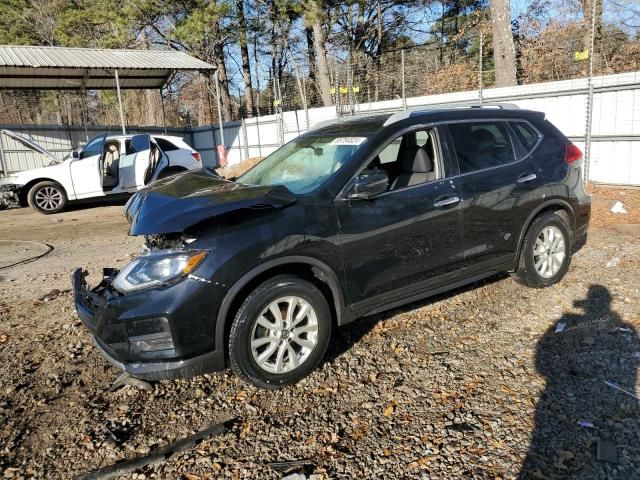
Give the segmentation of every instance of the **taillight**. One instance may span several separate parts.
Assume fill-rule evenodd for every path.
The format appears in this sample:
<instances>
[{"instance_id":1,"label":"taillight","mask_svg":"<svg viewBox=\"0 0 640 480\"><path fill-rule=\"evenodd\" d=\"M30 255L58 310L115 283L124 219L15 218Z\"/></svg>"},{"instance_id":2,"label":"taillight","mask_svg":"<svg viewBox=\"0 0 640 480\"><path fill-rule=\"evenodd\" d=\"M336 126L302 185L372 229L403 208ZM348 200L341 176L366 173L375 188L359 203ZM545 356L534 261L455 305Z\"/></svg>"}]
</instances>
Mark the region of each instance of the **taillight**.
<instances>
[{"instance_id":1,"label":"taillight","mask_svg":"<svg viewBox=\"0 0 640 480\"><path fill-rule=\"evenodd\" d=\"M192 151L192 155L196 162L201 162L201 154L196 151Z\"/></svg>"},{"instance_id":2,"label":"taillight","mask_svg":"<svg viewBox=\"0 0 640 480\"><path fill-rule=\"evenodd\" d=\"M582 159L583 155L580 149L575 145L573 143L569 143L566 147L566 151L565 160L567 164L570 164L577 161Z\"/></svg>"}]
</instances>

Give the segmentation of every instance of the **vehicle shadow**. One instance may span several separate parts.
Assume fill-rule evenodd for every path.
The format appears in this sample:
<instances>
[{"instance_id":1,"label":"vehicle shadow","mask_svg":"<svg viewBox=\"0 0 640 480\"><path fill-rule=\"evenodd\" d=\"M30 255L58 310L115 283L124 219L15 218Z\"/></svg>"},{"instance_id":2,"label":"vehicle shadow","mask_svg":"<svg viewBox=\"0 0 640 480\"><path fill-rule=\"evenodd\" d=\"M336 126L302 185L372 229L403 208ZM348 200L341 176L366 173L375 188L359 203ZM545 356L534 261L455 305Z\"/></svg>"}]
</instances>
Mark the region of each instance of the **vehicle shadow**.
<instances>
[{"instance_id":1,"label":"vehicle shadow","mask_svg":"<svg viewBox=\"0 0 640 480\"><path fill-rule=\"evenodd\" d=\"M395 316L415 310L439 301L448 299L465 292L473 290L482 286L498 282L509 278L508 273L501 273L494 276L436 295L432 296L425 299L407 304L400 307L376 314L363 317L347 325L334 330L331 343L322 362L332 362L348 351L378 324Z\"/></svg>"},{"instance_id":2,"label":"vehicle shadow","mask_svg":"<svg viewBox=\"0 0 640 480\"><path fill-rule=\"evenodd\" d=\"M548 329L538 343L536 357L536 369L546 380L546 386L537 403L534 428L528 452L519 475L519 479L560 478L640 478L640 451L637 447L640 436L640 406L636 398L604 383L608 382L635 395L637 355L640 350L640 340L636 331L611 309L611 294L603 285L590 285L586 299L574 301L574 307L584 311L580 314L567 313ZM564 324L564 330L557 327Z\"/></svg>"},{"instance_id":3,"label":"vehicle shadow","mask_svg":"<svg viewBox=\"0 0 640 480\"><path fill-rule=\"evenodd\" d=\"M70 202L60 213L76 211L98 207L111 206L124 206L130 197L130 194L125 196L119 196L116 198L93 198L89 200L81 200Z\"/></svg>"}]
</instances>

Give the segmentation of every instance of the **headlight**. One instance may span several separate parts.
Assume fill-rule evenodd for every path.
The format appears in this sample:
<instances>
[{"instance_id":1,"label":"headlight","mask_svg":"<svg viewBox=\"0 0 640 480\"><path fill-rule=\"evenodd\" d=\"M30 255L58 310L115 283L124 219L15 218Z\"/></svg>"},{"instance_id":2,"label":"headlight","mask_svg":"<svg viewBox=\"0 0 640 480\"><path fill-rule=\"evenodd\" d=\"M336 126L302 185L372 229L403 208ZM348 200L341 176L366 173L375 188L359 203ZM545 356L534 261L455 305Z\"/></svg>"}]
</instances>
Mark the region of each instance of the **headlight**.
<instances>
[{"instance_id":1,"label":"headlight","mask_svg":"<svg viewBox=\"0 0 640 480\"><path fill-rule=\"evenodd\" d=\"M207 251L195 250L165 250L160 252L151 252L139 257L129 264L117 275L112 284L114 288L123 293L164 285L171 281L187 275L197 267L207 255Z\"/></svg>"}]
</instances>

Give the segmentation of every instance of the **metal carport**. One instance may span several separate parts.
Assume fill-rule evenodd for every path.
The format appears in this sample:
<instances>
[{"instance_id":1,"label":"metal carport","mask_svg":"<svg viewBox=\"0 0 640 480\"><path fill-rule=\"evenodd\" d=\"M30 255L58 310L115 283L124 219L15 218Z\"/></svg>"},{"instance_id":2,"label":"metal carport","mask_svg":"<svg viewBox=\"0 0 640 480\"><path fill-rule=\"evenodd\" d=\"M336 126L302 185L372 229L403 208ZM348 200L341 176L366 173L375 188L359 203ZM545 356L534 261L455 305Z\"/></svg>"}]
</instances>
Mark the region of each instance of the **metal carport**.
<instances>
[{"instance_id":1,"label":"metal carport","mask_svg":"<svg viewBox=\"0 0 640 480\"><path fill-rule=\"evenodd\" d=\"M125 115L122 104L120 89L161 89L179 71L189 71L203 73L216 71L214 66L182 52L171 50L130 50L77 48L38 46L5 46L0 46L0 89L33 90L80 90L80 91L116 88L122 131L126 135ZM5 172L3 155L0 155L1 167ZM164 127L164 104L162 115Z\"/></svg>"}]
</instances>

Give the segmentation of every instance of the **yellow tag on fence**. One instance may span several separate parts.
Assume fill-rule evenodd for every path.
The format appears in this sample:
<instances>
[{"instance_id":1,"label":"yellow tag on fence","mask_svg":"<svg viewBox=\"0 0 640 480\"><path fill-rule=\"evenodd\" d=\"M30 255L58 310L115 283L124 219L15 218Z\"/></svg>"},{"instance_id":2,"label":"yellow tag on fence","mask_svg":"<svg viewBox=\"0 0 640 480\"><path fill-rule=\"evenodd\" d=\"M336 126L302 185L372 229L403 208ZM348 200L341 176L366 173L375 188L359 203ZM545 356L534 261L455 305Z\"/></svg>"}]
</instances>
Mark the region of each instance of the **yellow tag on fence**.
<instances>
[{"instance_id":1,"label":"yellow tag on fence","mask_svg":"<svg viewBox=\"0 0 640 480\"><path fill-rule=\"evenodd\" d=\"M583 60L587 60L589 57L589 50L587 49L582 50L584 51L575 52L575 60L579 60L577 61Z\"/></svg>"},{"instance_id":2,"label":"yellow tag on fence","mask_svg":"<svg viewBox=\"0 0 640 480\"><path fill-rule=\"evenodd\" d=\"M348 92L348 87L339 87L339 93L342 94L347 94Z\"/></svg>"}]
</instances>

